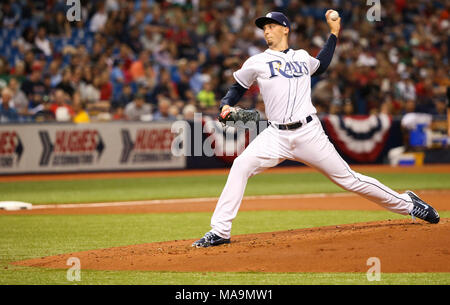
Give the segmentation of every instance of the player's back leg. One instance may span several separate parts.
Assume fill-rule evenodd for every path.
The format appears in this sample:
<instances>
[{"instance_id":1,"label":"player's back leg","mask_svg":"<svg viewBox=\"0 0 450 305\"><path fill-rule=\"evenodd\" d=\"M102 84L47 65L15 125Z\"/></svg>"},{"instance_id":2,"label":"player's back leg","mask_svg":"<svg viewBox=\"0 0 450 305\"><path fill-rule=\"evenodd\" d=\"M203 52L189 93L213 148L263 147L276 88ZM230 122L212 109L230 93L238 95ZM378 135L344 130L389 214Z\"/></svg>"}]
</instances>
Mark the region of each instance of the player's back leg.
<instances>
[{"instance_id":1,"label":"player's back leg","mask_svg":"<svg viewBox=\"0 0 450 305\"><path fill-rule=\"evenodd\" d=\"M324 132L319 120L317 119L303 127L302 135L295 138L295 159L317 169L325 175L336 184L344 189L358 194L372 201L393 212L405 215L409 214L413 208L413 203L411 197L405 193L401 194L384 185L375 179L353 171L336 150Z\"/></svg>"}]
</instances>

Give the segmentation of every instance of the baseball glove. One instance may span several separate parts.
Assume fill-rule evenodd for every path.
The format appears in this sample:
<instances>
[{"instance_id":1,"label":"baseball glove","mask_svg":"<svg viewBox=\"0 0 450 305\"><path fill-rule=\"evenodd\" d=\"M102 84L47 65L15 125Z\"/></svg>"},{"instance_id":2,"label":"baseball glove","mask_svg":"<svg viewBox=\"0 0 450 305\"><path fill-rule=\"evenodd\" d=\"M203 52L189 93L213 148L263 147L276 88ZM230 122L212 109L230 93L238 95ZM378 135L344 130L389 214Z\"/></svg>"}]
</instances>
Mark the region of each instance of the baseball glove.
<instances>
[{"instance_id":1,"label":"baseball glove","mask_svg":"<svg viewBox=\"0 0 450 305\"><path fill-rule=\"evenodd\" d=\"M243 109L239 107L228 107L221 112L218 118L221 123L225 124L230 121L235 123L238 122L242 122L245 124L248 122L252 121L257 122L260 120L260 115L258 111L254 109L249 110Z\"/></svg>"}]
</instances>

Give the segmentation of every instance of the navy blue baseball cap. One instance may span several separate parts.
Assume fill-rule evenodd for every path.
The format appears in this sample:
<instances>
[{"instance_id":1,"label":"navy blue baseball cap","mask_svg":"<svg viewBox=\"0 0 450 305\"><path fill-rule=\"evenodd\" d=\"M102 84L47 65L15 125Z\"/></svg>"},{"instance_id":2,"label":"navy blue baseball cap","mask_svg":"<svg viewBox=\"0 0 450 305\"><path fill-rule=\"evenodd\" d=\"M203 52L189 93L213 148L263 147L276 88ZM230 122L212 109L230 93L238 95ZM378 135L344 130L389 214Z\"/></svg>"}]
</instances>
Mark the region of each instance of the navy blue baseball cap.
<instances>
[{"instance_id":1,"label":"navy blue baseball cap","mask_svg":"<svg viewBox=\"0 0 450 305\"><path fill-rule=\"evenodd\" d=\"M255 21L256 26L262 29L263 29L264 25L268 24L269 23L276 23L286 27L290 29L290 23L288 19L283 13L277 12L271 12L267 14L265 15L267 16L257 18Z\"/></svg>"}]
</instances>

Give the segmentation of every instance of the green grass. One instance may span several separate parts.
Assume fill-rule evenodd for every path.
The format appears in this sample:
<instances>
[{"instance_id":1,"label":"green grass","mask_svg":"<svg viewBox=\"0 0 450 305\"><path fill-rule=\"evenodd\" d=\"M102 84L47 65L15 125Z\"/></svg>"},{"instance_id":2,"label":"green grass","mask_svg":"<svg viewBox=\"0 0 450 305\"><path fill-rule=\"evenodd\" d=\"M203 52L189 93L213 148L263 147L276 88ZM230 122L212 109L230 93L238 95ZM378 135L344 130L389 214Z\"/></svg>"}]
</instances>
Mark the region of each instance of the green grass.
<instances>
[{"instance_id":1,"label":"green grass","mask_svg":"<svg viewBox=\"0 0 450 305\"><path fill-rule=\"evenodd\" d=\"M199 237L208 229L211 213L163 213L157 214L92 215L66 215L0 216L0 252L0 284L73 284L65 279L67 270L58 270L13 266L11 262L24 259L109 247L169 240L179 240ZM301 273L223 273L139 272L99 271L82 270L82 281L78 284L260 284L426 284L450 284L450 277L449 273L419 274L382 274L382 282L367 282L365 274ZM400 219L405 217L382 211L242 211L234 221L233 235L302 228L389 219ZM441 217L450 217L450 212L442 212Z\"/></svg>"},{"instance_id":2,"label":"green grass","mask_svg":"<svg viewBox=\"0 0 450 305\"><path fill-rule=\"evenodd\" d=\"M211 213L174 213L152 214L96 215L0 215L0 284L74 284L66 280L66 269L60 270L14 266L11 262L23 259L102 248L160 241L198 238L209 229ZM227 175L151 178L94 179L90 180L22 182L0 182L0 200L14 200L30 202L34 204L123 201L173 198L218 197L226 181ZM382 274L382 282L367 282L366 275L361 273L230 273L210 272L206 273L115 271L102 271L82 270L82 280L79 284L230 284L450 284L450 273L438 273ZM381 220L405 218L386 211L241 211L233 224L233 235ZM256 175L250 180L245 195L293 194L323 192L339 192L343 191L319 173L273 174ZM450 184L450 174L383 174L368 174L394 189L447 189ZM441 217L450 217L450 211L440 211Z\"/></svg>"},{"instance_id":3,"label":"green grass","mask_svg":"<svg viewBox=\"0 0 450 305\"><path fill-rule=\"evenodd\" d=\"M446 273L382 273L380 281L369 282L365 273L249 273L230 272L226 273L210 272L201 273L195 272L190 273L184 272L107 271L81 270L81 282L69 282L66 278L66 270L55 270L11 266L8 272L1 272L2 282L12 285L69 285L73 284L90 285L188 285L450 285L450 275Z\"/></svg>"},{"instance_id":4,"label":"green grass","mask_svg":"<svg viewBox=\"0 0 450 305\"><path fill-rule=\"evenodd\" d=\"M155 199L210 197L218 197L226 181L227 175L213 175L209 176L150 178L94 179L90 180L48 181L0 182L0 201L9 200L29 202L34 204L57 203L103 202L116 201L144 200ZM297 194L302 193L320 193L343 192L343 190L331 182L324 176L318 173L296 173L292 174L263 174L250 178L245 195ZM369 175L394 189L447 189L450 184L450 173L429 173L405 174L397 173L381 174L377 173Z\"/></svg>"}]
</instances>

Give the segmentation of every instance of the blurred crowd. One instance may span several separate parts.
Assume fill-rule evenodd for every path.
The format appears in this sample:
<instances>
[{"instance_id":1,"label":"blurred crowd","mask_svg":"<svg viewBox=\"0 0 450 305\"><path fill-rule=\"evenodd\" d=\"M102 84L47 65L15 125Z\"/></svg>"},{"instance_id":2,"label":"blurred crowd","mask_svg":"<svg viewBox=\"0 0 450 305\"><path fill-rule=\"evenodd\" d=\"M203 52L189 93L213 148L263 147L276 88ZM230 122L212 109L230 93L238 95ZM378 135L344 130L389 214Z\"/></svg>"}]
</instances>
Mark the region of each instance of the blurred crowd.
<instances>
[{"instance_id":1,"label":"blurred crowd","mask_svg":"<svg viewBox=\"0 0 450 305\"><path fill-rule=\"evenodd\" d=\"M81 20L69 21L68 15L75 16L65 0L6 0L1 2L0 25L0 81L1 99L0 122L17 122L71 121L79 123L86 122L122 120L145 121L191 119L196 111L216 116L220 100L234 81L232 72L240 68L245 59L266 49L262 31L254 26L254 19L271 11L283 11L291 21L290 48L306 50L315 57L328 37L328 27L324 18L326 10L332 8L338 10L342 19L341 33L332 63L326 74L313 79L312 98L319 113L352 114L367 114L383 112L395 115L402 115L409 112L422 112L445 115L446 91L450 84L449 71L449 1L403 0L381 1L379 21L368 21L367 13L371 7L364 1L261 0L253 1L211 0L125 0L81 1ZM264 115L264 106L260 98L258 89L256 84L247 91L241 102L243 107L256 108Z\"/></svg>"}]
</instances>

